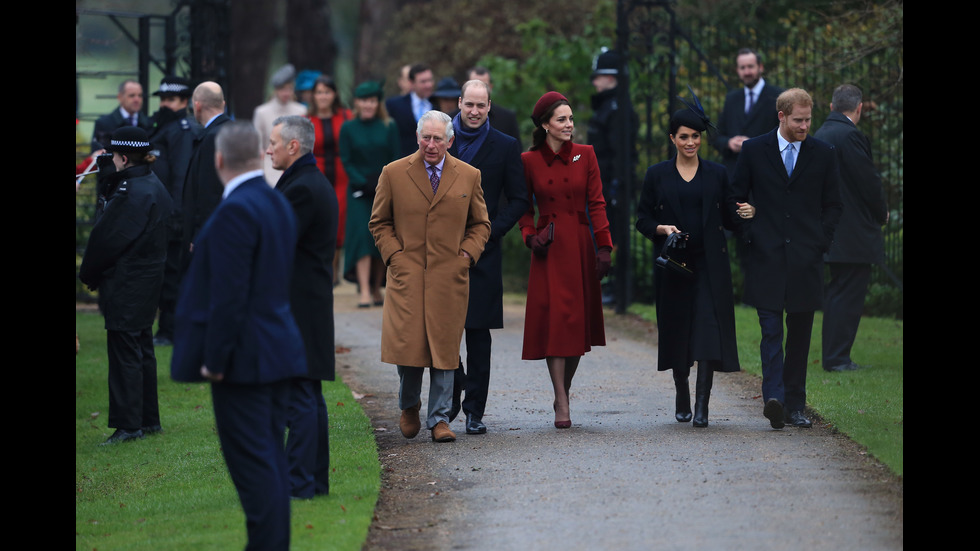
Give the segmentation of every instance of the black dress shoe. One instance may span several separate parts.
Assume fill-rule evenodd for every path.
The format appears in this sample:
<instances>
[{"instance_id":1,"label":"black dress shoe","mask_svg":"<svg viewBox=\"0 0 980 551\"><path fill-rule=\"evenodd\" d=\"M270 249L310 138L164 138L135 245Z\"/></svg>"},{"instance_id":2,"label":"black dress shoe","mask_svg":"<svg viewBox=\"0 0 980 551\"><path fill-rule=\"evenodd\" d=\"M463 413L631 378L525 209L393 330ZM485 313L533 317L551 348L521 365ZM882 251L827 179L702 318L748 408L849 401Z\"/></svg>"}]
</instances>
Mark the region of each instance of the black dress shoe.
<instances>
[{"instance_id":1,"label":"black dress shoe","mask_svg":"<svg viewBox=\"0 0 980 551\"><path fill-rule=\"evenodd\" d=\"M154 425L152 426L146 426L141 429L145 436L161 433L163 432L161 425Z\"/></svg>"},{"instance_id":2,"label":"black dress shoe","mask_svg":"<svg viewBox=\"0 0 980 551\"><path fill-rule=\"evenodd\" d=\"M793 411L791 412L787 412L785 418L785 423L789 425L804 428L812 428L812 421L811 421L803 415L802 411Z\"/></svg>"},{"instance_id":3,"label":"black dress shoe","mask_svg":"<svg viewBox=\"0 0 980 551\"><path fill-rule=\"evenodd\" d=\"M101 445L105 446L137 439L142 439L144 435L143 431L139 429L133 431L124 429L118 429L104 442Z\"/></svg>"},{"instance_id":4,"label":"black dress shoe","mask_svg":"<svg viewBox=\"0 0 980 551\"><path fill-rule=\"evenodd\" d=\"M485 424L481 420L477 418L473 415L467 414L466 419L466 434L483 434L487 432L487 428Z\"/></svg>"},{"instance_id":5,"label":"black dress shoe","mask_svg":"<svg viewBox=\"0 0 980 551\"><path fill-rule=\"evenodd\" d=\"M764 416L770 420L771 427L775 429L782 429L785 425L783 404L777 399L771 398L766 401L764 408Z\"/></svg>"}]
</instances>

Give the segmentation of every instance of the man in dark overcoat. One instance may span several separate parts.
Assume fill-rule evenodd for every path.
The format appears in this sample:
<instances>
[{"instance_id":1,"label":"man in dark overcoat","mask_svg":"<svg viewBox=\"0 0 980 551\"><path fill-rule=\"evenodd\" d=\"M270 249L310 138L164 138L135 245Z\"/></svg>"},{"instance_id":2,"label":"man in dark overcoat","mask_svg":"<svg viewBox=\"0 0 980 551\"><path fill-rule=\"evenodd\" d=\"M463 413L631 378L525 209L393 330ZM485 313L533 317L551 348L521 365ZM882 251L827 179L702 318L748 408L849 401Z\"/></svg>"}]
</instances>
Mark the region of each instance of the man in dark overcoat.
<instances>
[{"instance_id":1,"label":"man in dark overcoat","mask_svg":"<svg viewBox=\"0 0 980 551\"><path fill-rule=\"evenodd\" d=\"M290 379L307 374L303 341L290 309L289 290L296 250L296 218L286 198L267 184L263 176L259 134L249 122L229 122L216 134L214 162L225 191L219 204L196 238L190 266L182 281L176 313L177 321L171 371L172 379L181 382L210 381L216 428L226 464L244 510L248 537L247 549L288 551L290 539L290 504L288 471L283 443Z\"/></svg>"},{"instance_id":2,"label":"man in dark overcoat","mask_svg":"<svg viewBox=\"0 0 980 551\"><path fill-rule=\"evenodd\" d=\"M869 140L856 126L860 121L863 107L861 90L856 86L844 83L833 92L832 112L814 136L834 145L841 170L841 197L844 208L833 243L825 257L831 278L825 291L823 309L823 369L833 372L859 369L859 365L852 361L850 354L857 332L871 275L871 266L883 259L883 238L881 226L887 222L888 211L884 196L882 183L873 161Z\"/></svg>"},{"instance_id":3,"label":"man in dark overcoat","mask_svg":"<svg viewBox=\"0 0 980 551\"><path fill-rule=\"evenodd\" d=\"M92 229L79 271L79 279L90 288L99 290L99 306L104 316L107 335L109 398L109 427L117 429L104 443L108 444L136 439L161 430L157 393L156 361L152 339L152 328L163 278L167 249L167 224L172 206L169 194L150 168L154 158L148 155L151 148L146 131L137 127L127 126L115 131L106 146L112 160L100 155L100 173L105 182L101 187L109 191L102 211Z\"/></svg>"},{"instance_id":4,"label":"man in dark overcoat","mask_svg":"<svg viewBox=\"0 0 980 551\"><path fill-rule=\"evenodd\" d=\"M163 287L160 296L158 329L153 341L156 346L172 346L174 327L174 314L180 277L182 233L181 229L184 180L193 154L195 140L202 127L187 110L192 91L189 81L181 77L167 76L162 79L158 90L152 94L160 98L160 107L153 117L154 129L150 136L151 145L157 152L157 160L152 166L154 172L170 194L173 204L172 214L168 222L168 237L167 260Z\"/></svg>"},{"instance_id":5,"label":"man in dark overcoat","mask_svg":"<svg viewBox=\"0 0 980 551\"><path fill-rule=\"evenodd\" d=\"M184 183L183 197L182 244L182 272L186 271L189 261L189 256L195 237L220 201L224 188L215 168L215 138L221 126L232 120L224 114L225 102L221 86L214 82L209 81L200 84L196 87L192 97L195 118L204 129L194 141L194 150Z\"/></svg>"},{"instance_id":6,"label":"man in dark overcoat","mask_svg":"<svg viewBox=\"0 0 980 551\"><path fill-rule=\"evenodd\" d=\"M485 410L488 394L491 362L491 338L490 329L503 328L502 297L502 263L501 240L529 207L518 141L491 126L488 117L492 110L489 86L481 80L470 80L464 84L458 102L459 112L453 119L455 139L449 150L450 154L480 170L482 188L491 225L490 237L479 260L470 270L470 292L466 319L464 327L467 352L466 373L461 365L455 374L453 407L450 417L452 422L461 407L466 416L466 434L484 434L487 429L482 420ZM460 404L458 397L464 388L466 393L465 401Z\"/></svg>"},{"instance_id":7,"label":"man in dark overcoat","mask_svg":"<svg viewBox=\"0 0 980 551\"><path fill-rule=\"evenodd\" d=\"M757 308L762 336L760 345L763 382L764 413L773 428L781 428L786 424L802 427L813 426L803 413L806 401L806 371L814 312L822 303L823 255L830 248L842 209L839 191L840 172L834 147L820 140L807 137L811 121L812 99L806 91L796 88L783 92L777 99L779 126L770 133L745 141L732 184L734 200L741 203L751 202L757 210L754 218L742 222L738 230L746 242L744 259L745 281L744 302ZM785 360L783 352L783 312L786 316Z\"/></svg>"},{"instance_id":8,"label":"man in dark overcoat","mask_svg":"<svg viewBox=\"0 0 980 551\"><path fill-rule=\"evenodd\" d=\"M335 255L338 225L338 202L332 186L317 166L313 152L315 131L311 121L303 116L284 116L274 120L266 153L271 159L271 167L282 173L274 189L283 193L292 206L297 218L298 241L290 293L292 311L303 338L307 359L307 375L293 379L291 383L287 421L289 431L286 447L292 497L306 499L329 492L329 447L328 414L322 391L322 380L334 380L335 372L333 297L333 260Z\"/></svg>"},{"instance_id":9,"label":"man in dark overcoat","mask_svg":"<svg viewBox=\"0 0 980 551\"><path fill-rule=\"evenodd\" d=\"M736 163L744 141L750 138L759 136L768 132L778 125L776 106L776 99L783 89L767 82L763 76L764 68L761 57L755 50L744 48L738 51L736 58L736 67L741 86L728 92L720 119L717 126L718 130L710 141L722 156L722 163L727 169L730 176L734 173Z\"/></svg>"}]
</instances>

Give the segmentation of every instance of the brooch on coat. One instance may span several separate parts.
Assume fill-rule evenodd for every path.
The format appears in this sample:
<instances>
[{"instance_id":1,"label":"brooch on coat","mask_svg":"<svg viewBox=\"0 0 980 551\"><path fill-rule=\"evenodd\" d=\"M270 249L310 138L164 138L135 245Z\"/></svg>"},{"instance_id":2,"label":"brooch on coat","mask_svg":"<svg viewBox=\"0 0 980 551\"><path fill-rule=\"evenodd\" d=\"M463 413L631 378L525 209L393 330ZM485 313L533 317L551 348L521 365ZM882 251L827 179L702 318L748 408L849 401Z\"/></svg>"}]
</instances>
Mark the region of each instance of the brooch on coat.
<instances>
[{"instance_id":1,"label":"brooch on coat","mask_svg":"<svg viewBox=\"0 0 980 551\"><path fill-rule=\"evenodd\" d=\"M581 156L580 153L579 155L575 155L572 160L572 162L574 162L578 161Z\"/></svg>"}]
</instances>

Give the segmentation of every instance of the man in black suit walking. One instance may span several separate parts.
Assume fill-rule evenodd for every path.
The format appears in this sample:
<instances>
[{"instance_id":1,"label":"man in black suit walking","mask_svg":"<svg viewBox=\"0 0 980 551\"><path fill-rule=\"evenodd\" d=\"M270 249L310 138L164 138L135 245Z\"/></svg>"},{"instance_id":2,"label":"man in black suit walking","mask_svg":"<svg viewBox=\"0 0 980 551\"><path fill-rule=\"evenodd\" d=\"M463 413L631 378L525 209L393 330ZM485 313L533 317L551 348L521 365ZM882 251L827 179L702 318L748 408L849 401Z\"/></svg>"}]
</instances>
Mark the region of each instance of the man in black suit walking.
<instances>
[{"instance_id":1,"label":"man in black suit walking","mask_svg":"<svg viewBox=\"0 0 980 551\"><path fill-rule=\"evenodd\" d=\"M806 91L795 88L783 92L777 99L779 126L771 132L743 142L732 185L735 202L744 203L751 197L757 213L751 220L743 220L738 229L746 243L743 264L745 272L744 302L757 308L762 336L760 346L763 381L764 414L775 429L788 424L801 427L813 426L803 413L806 401L806 371L814 312L822 303L823 255L830 248L842 209L839 192L840 173L834 147L816 138L808 138L813 101ZM783 313L786 317L785 360L783 352Z\"/></svg>"},{"instance_id":2,"label":"man in black suit walking","mask_svg":"<svg viewBox=\"0 0 980 551\"><path fill-rule=\"evenodd\" d=\"M313 153L315 131L312 123L306 116L284 116L274 120L266 153L271 159L271 167L282 172L275 189L282 192L290 202L297 217L298 237L295 265L290 290L291 307L305 344L308 370L306 376L293 379L291 383L287 421L289 432L286 446L290 475L291 497L311 500L315 494L329 494L329 447L328 414L322 391L322 381L335 379L334 317L333 312L333 260L335 255L338 225L338 203L333 187L318 168Z\"/></svg>"},{"instance_id":3,"label":"man in black suit walking","mask_svg":"<svg viewBox=\"0 0 980 551\"><path fill-rule=\"evenodd\" d=\"M760 55L752 49L744 48L739 50L736 59L737 74L743 85L727 94L722 114L717 124L718 132L712 137L712 143L722 156L722 161L728 170L730 177L734 172L735 166L744 141L770 131L779 123L776 112L776 98L784 90L767 82L762 76L764 68Z\"/></svg>"},{"instance_id":4,"label":"man in black suit walking","mask_svg":"<svg viewBox=\"0 0 980 551\"><path fill-rule=\"evenodd\" d=\"M519 142L491 126L488 117L491 111L490 86L481 80L470 80L463 85L458 104L460 110L453 120L455 140L450 149L450 154L480 170L482 188L491 224L491 232L482 256L470 270L469 282L470 288L468 308L464 327L467 352L467 371L464 376L462 363L455 373L453 405L449 421L455 418L461 407L466 416L466 434L483 434L488 430L482 420L485 410L488 394L491 362L491 329L503 327L502 298L502 263L501 240L529 207ZM467 398L460 404L460 392L465 389ZM501 196L507 199L502 206Z\"/></svg>"},{"instance_id":5,"label":"man in black suit walking","mask_svg":"<svg viewBox=\"0 0 980 551\"><path fill-rule=\"evenodd\" d=\"M887 222L888 211L884 196L882 183L873 162L869 140L857 127L862 115L862 92L856 85L844 84L834 90L830 115L814 136L835 146L841 172L841 197L844 207L834 242L825 256L831 278L824 295L823 342L823 369L833 372L854 370L862 367L851 360L850 352L856 336L871 275L871 265L881 261L883 254L883 238L881 226Z\"/></svg>"}]
</instances>

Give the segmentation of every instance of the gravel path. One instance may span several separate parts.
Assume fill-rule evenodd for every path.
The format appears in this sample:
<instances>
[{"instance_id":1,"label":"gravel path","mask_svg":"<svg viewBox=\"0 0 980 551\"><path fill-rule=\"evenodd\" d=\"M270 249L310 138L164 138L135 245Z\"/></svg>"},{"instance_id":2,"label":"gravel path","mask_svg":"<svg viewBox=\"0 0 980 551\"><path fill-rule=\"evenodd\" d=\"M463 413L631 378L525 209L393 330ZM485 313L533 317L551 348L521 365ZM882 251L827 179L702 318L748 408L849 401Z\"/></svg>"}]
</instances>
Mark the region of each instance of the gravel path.
<instances>
[{"instance_id":1,"label":"gravel path","mask_svg":"<svg viewBox=\"0 0 980 551\"><path fill-rule=\"evenodd\" d=\"M397 379L394 366L379 363L381 308L358 309L352 288L338 287L336 317L339 373L357 393L375 428L383 470L382 492L365 549L390 550L425 549L519 550L674 549L741 550L894 550L903 548L903 481L863 454L861 448L817 422L813 429L772 430L763 415L758 380L746 374L716 374L707 429L697 429L673 420L673 383L669 374L656 372L656 330L628 318L607 314L607 344L584 356L571 391L572 429L558 431L553 426L551 387L544 362L521 361L523 307L509 304L505 310L505 329L493 331L493 365L486 435L465 435L462 416L451 426L458 436L456 443L433 444L426 431L409 441L398 432Z\"/></svg>"}]
</instances>

